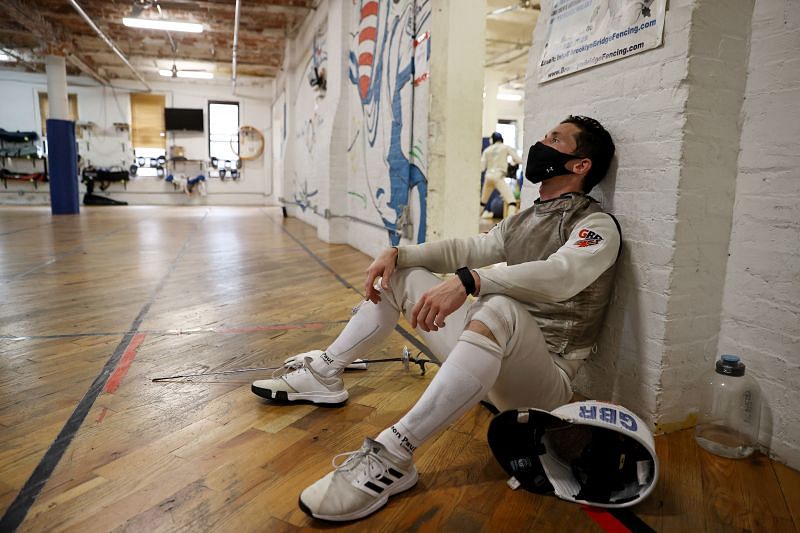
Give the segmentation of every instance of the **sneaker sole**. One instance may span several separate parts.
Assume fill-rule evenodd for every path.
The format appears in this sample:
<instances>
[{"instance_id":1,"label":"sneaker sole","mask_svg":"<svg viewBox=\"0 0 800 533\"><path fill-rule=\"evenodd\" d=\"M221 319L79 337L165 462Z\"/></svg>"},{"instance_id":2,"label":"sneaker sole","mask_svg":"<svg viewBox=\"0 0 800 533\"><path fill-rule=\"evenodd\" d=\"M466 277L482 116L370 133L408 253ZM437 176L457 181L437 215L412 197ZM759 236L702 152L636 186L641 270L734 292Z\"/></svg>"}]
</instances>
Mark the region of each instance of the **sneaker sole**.
<instances>
[{"instance_id":1,"label":"sneaker sole","mask_svg":"<svg viewBox=\"0 0 800 533\"><path fill-rule=\"evenodd\" d=\"M283 402L308 401L317 404L339 404L343 403L349 398L349 394L347 390L329 393L289 393L285 391L275 391L258 387L251 385L251 391L258 396L267 399Z\"/></svg>"},{"instance_id":2,"label":"sneaker sole","mask_svg":"<svg viewBox=\"0 0 800 533\"><path fill-rule=\"evenodd\" d=\"M386 505L390 496L401 493L414 487L418 481L418 472L414 469L413 476L409 474L408 478L395 485L388 488L382 496L367 507L351 513L340 515L330 515L316 514L298 497L298 503L301 510L311 517L322 520L340 522L356 520L363 518L372 514Z\"/></svg>"}]
</instances>

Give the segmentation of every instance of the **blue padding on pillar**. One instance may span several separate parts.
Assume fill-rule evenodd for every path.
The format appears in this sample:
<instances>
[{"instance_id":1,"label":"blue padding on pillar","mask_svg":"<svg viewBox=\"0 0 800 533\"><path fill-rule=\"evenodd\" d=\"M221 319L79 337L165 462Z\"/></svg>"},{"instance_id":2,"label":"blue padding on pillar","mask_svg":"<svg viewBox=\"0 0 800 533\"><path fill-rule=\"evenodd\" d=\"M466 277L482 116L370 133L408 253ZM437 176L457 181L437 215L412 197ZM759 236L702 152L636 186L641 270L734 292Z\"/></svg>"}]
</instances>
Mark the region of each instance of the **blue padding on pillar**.
<instances>
[{"instance_id":1,"label":"blue padding on pillar","mask_svg":"<svg viewBox=\"0 0 800 533\"><path fill-rule=\"evenodd\" d=\"M75 134L75 125L73 121L56 119L48 119L46 123L48 150L48 170L49 176L52 214L79 214L79 188L77 164L78 164Z\"/></svg>"}]
</instances>

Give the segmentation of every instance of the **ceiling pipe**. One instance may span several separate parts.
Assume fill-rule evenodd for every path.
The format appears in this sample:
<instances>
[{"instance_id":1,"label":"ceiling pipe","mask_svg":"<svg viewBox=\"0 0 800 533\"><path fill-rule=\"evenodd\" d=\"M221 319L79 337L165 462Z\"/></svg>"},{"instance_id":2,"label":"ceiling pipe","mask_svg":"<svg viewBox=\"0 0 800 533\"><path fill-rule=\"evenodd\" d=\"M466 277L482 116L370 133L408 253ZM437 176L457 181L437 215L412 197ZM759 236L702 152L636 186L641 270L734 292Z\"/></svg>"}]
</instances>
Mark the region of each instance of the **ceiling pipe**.
<instances>
[{"instance_id":1,"label":"ceiling pipe","mask_svg":"<svg viewBox=\"0 0 800 533\"><path fill-rule=\"evenodd\" d=\"M75 0L69 0L69 2L74 8L86 21L90 26L101 38L116 54L134 74L138 79L147 89L147 91L152 91L152 89L130 62L124 54L114 43L94 22Z\"/></svg>"},{"instance_id":2,"label":"ceiling pipe","mask_svg":"<svg viewBox=\"0 0 800 533\"><path fill-rule=\"evenodd\" d=\"M67 53L66 56L67 61L68 61L77 67L83 72L91 77L96 81L102 85L110 86L111 84L109 80L105 78L87 64L79 57L72 53Z\"/></svg>"},{"instance_id":3,"label":"ceiling pipe","mask_svg":"<svg viewBox=\"0 0 800 533\"><path fill-rule=\"evenodd\" d=\"M171 35L171 31L166 31L167 36L171 46L173 53L173 59L177 54L177 46L174 41ZM156 7L160 18L164 20L164 16L160 4L156 3ZM174 63L174 58L173 61Z\"/></svg>"},{"instance_id":4,"label":"ceiling pipe","mask_svg":"<svg viewBox=\"0 0 800 533\"><path fill-rule=\"evenodd\" d=\"M0 48L0 52L1 52L15 59L16 63L20 64L30 71L33 72L38 72L38 70L34 64L25 58L20 54L12 51L6 48Z\"/></svg>"},{"instance_id":5,"label":"ceiling pipe","mask_svg":"<svg viewBox=\"0 0 800 533\"><path fill-rule=\"evenodd\" d=\"M237 62L238 42L238 38L240 22L240 7L241 3L240 0L236 0L235 7L235 21L233 41L232 52L232 83L235 90L237 81Z\"/></svg>"},{"instance_id":6,"label":"ceiling pipe","mask_svg":"<svg viewBox=\"0 0 800 533\"><path fill-rule=\"evenodd\" d=\"M5 5L8 9L7 13L10 18L39 39L44 45L45 54L54 54L63 56L84 73L104 85L110 85L109 81L104 78L75 53L73 46L64 38L62 30L52 26L40 13L31 13L19 0L5 0ZM21 57L15 56L18 60L35 72L39 71L31 63L24 61Z\"/></svg>"}]
</instances>

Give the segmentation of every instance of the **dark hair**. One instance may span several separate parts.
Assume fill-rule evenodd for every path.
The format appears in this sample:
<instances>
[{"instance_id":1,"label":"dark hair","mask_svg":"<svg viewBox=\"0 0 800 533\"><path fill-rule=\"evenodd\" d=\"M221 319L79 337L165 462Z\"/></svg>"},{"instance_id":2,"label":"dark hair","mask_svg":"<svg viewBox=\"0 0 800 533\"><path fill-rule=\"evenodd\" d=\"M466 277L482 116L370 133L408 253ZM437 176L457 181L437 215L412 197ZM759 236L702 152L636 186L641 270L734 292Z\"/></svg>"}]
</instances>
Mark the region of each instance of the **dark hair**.
<instances>
[{"instance_id":1,"label":"dark hair","mask_svg":"<svg viewBox=\"0 0 800 533\"><path fill-rule=\"evenodd\" d=\"M598 121L589 117L577 115L570 115L560 123L570 123L578 127L580 131L576 136L576 153L591 160L593 166L584 178L583 189L587 193L604 178L608 171L615 152L615 146L609 133Z\"/></svg>"},{"instance_id":2,"label":"dark hair","mask_svg":"<svg viewBox=\"0 0 800 533\"><path fill-rule=\"evenodd\" d=\"M502 142L504 140L502 136L499 132L495 132L491 134L491 139L493 143Z\"/></svg>"}]
</instances>

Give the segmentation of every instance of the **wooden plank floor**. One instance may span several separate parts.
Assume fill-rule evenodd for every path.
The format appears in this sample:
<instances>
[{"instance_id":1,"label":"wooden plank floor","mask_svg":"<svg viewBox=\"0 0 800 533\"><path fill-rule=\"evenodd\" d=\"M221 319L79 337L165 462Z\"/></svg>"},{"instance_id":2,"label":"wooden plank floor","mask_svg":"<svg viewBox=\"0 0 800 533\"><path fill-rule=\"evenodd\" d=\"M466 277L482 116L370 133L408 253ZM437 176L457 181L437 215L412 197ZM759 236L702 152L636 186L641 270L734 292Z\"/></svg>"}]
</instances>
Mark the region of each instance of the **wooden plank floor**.
<instances>
[{"instance_id":1,"label":"wooden plank floor","mask_svg":"<svg viewBox=\"0 0 800 533\"><path fill-rule=\"evenodd\" d=\"M267 373L218 376L177 383L152 383L152 377L276 364L288 355L328 345L361 297L347 283L360 289L369 258L349 247L319 242L314 229L295 220L281 220L279 208L83 207L80 216L51 217L48 208L0 206L0 502L5 530L19 523L19 531L288 531L331 528L304 515L295 504L300 490L328 471L333 454L358 448L365 435L374 435L407 410L431 379L392 363L345 375L352 397L344 408L320 408L309 405L273 405L250 394L249 382ZM478 407L418 451L419 486L391 500L387 508L367 519L341 527L353 531L601 531L581 506L506 488L504 474L491 456L484 440L490 414ZM800 523L800 474L762 456L739 462L717 458L696 447L689 431L656 438L663 473L654 495L632 511L656 531L797 531ZM377 356L397 356L408 341L395 332Z\"/></svg>"}]
</instances>

